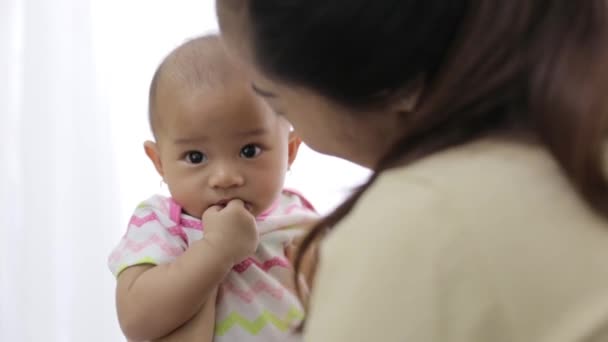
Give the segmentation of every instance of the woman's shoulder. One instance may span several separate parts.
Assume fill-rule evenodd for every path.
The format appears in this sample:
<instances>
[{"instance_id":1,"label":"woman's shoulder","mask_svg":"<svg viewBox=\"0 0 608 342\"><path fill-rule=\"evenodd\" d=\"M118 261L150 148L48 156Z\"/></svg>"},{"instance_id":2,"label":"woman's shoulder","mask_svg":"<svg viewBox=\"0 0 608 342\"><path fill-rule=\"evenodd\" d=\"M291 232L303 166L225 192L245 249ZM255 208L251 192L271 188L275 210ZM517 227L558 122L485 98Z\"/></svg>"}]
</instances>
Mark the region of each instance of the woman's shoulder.
<instances>
[{"instance_id":1,"label":"woman's shoulder","mask_svg":"<svg viewBox=\"0 0 608 342\"><path fill-rule=\"evenodd\" d=\"M522 203L537 201L559 193L562 197L571 199L568 204L580 202L575 192L557 164L549 154L539 145L503 139L486 139L437 153L407 166L386 171L381 174L376 182L363 197L359 208L365 211L377 211L384 212L389 208L405 214L412 214L408 208L416 210L423 209L420 214L426 214L426 210L437 211L436 214L454 215L464 220L468 214L480 219L486 213L513 211L520 211ZM557 204L553 202L535 202L535 210L539 211Z\"/></svg>"},{"instance_id":2,"label":"woman's shoulder","mask_svg":"<svg viewBox=\"0 0 608 342\"><path fill-rule=\"evenodd\" d=\"M586 261L602 255L608 259L608 223L592 211L578 195L547 152L538 146L498 140L486 140L441 153L404 168L385 172L362 197L350 214L341 221L327 240L325 252L339 254L348 250L362 250L378 260L391 257L413 260L411 253L418 251L431 259L443 260L465 258L472 252L499 268L509 268L512 262L521 261L521 265L543 268L559 263L568 269L587 268ZM541 250L549 259L543 257L529 262ZM521 269L522 274L533 271Z\"/></svg>"},{"instance_id":3,"label":"woman's shoulder","mask_svg":"<svg viewBox=\"0 0 608 342\"><path fill-rule=\"evenodd\" d=\"M442 196L461 196L460 191L466 192L468 197L472 197L495 191L499 188L506 187L513 188L541 178L552 186L562 178L561 171L556 163L542 147L534 143L496 138L482 140L445 150L422 159L407 166L385 171L368 194L383 196L382 192L400 192L413 187L425 187L430 191L441 192Z\"/></svg>"},{"instance_id":4,"label":"woman's shoulder","mask_svg":"<svg viewBox=\"0 0 608 342\"><path fill-rule=\"evenodd\" d=\"M562 175L557 165L543 149L536 145L496 139L487 139L447 150L430 156L405 167L397 168L383 172L362 197L351 215L396 221L406 223L420 215L425 216L430 214L435 219L455 220L454 215L464 219L463 215L468 214L479 217L482 213L477 210L483 208L485 212L509 210L511 205L539 196L536 192L542 188L550 188L570 193L569 185Z\"/></svg>"},{"instance_id":5,"label":"woman's shoulder","mask_svg":"<svg viewBox=\"0 0 608 342\"><path fill-rule=\"evenodd\" d=\"M538 146L489 139L438 154L408 167L385 172L363 196L355 208L336 228L322 247L321 278L338 279L360 285L352 293L374 293L372 302L382 302L388 307L394 303L394 312L386 313L387 318L423 295L463 316L490 310L501 318L496 324L508 323L508 330L503 326L495 328L503 334L512 333L509 340L540 340L541 336L563 336L597 324L608 315L608 265L608 226L604 220L593 213L576 194L549 155ZM347 264L366 269L366 281L354 272L341 271ZM421 308L430 303L422 303L411 312L414 319ZM471 316L471 322L483 318ZM415 296L406 290L420 294Z\"/></svg>"}]
</instances>

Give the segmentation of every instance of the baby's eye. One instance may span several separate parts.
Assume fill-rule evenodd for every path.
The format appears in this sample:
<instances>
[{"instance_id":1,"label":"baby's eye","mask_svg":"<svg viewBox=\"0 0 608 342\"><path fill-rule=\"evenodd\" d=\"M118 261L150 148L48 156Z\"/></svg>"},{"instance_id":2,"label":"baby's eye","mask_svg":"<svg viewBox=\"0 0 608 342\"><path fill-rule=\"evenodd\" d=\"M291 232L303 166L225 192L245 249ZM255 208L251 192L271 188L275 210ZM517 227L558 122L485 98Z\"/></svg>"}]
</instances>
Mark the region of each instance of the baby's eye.
<instances>
[{"instance_id":1,"label":"baby's eye","mask_svg":"<svg viewBox=\"0 0 608 342\"><path fill-rule=\"evenodd\" d=\"M199 164L204 162L207 160L207 156L203 153L198 151L190 151L186 153L186 159L189 163L194 164Z\"/></svg>"},{"instance_id":2,"label":"baby's eye","mask_svg":"<svg viewBox=\"0 0 608 342\"><path fill-rule=\"evenodd\" d=\"M260 154L262 150L260 147L254 144L248 144L241 149L240 155L241 157L249 159L254 158Z\"/></svg>"}]
</instances>

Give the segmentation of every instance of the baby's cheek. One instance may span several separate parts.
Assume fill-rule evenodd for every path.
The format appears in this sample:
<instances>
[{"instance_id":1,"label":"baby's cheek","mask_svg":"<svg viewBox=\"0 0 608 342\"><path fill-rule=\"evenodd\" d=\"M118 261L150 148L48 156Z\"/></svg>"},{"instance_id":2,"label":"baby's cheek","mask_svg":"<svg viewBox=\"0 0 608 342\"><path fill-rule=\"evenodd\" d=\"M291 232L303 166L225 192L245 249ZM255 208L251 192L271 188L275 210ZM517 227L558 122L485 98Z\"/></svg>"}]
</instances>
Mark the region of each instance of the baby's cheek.
<instances>
[{"instance_id":1,"label":"baby's cheek","mask_svg":"<svg viewBox=\"0 0 608 342\"><path fill-rule=\"evenodd\" d=\"M276 177L272 180L269 174L269 176L258 183L257 190L258 197L261 205L265 207L265 209L271 206L278 197L282 190L283 186L282 182L277 181Z\"/></svg>"},{"instance_id":2,"label":"baby's cheek","mask_svg":"<svg viewBox=\"0 0 608 342\"><path fill-rule=\"evenodd\" d=\"M202 217L203 212L205 208L204 207L202 190L198 187L190 186L187 184L181 184L180 186L176 186L171 189L170 190L172 198L190 215L198 218Z\"/></svg>"}]
</instances>

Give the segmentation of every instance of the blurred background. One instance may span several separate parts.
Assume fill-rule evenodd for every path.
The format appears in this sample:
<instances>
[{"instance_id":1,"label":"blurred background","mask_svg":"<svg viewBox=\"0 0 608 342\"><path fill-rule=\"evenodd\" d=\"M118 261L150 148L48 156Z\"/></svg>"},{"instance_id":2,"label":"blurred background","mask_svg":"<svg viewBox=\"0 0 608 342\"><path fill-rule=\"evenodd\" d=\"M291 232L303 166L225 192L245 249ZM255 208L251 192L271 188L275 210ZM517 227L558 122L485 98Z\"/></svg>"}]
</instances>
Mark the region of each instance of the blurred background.
<instances>
[{"instance_id":1,"label":"blurred background","mask_svg":"<svg viewBox=\"0 0 608 342\"><path fill-rule=\"evenodd\" d=\"M143 152L142 142L150 137L146 114L148 84L157 65L168 52L185 40L197 35L217 31L213 0L0 0L0 341L22 342L39 341L123 341L116 320L113 291L115 282L106 265L107 255L123 234L131 211L138 202L157 192L167 193ZM287 185L303 192L322 213L327 213L369 174L367 170L337 159L319 155L303 147L288 177Z\"/></svg>"}]
</instances>

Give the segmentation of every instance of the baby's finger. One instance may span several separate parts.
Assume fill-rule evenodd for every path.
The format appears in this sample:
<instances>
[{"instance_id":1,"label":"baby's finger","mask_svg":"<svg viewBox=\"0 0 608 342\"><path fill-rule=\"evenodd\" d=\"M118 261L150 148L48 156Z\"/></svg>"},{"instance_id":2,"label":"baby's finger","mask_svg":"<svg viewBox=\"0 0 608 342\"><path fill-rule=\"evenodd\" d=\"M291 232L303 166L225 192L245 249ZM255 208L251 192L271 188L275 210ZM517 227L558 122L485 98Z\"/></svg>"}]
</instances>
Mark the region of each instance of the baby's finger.
<instances>
[{"instance_id":1,"label":"baby's finger","mask_svg":"<svg viewBox=\"0 0 608 342\"><path fill-rule=\"evenodd\" d=\"M227 203L226 208L245 208L245 202L240 199L234 199Z\"/></svg>"},{"instance_id":2,"label":"baby's finger","mask_svg":"<svg viewBox=\"0 0 608 342\"><path fill-rule=\"evenodd\" d=\"M216 213L222 210L223 209L222 206L216 205L212 205L214 206L211 206L205 210L202 216L204 217L207 215Z\"/></svg>"}]
</instances>

